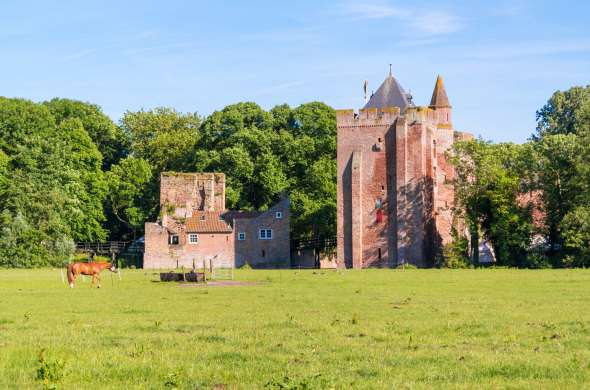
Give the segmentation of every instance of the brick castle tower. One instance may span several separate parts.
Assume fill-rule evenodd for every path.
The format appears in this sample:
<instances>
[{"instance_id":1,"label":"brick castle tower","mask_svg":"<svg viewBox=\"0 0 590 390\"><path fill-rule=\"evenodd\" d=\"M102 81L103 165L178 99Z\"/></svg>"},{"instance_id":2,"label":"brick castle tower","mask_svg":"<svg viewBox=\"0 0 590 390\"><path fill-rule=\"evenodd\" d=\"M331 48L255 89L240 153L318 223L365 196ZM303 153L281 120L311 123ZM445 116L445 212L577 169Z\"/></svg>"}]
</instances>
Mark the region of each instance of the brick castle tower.
<instances>
[{"instance_id":1,"label":"brick castle tower","mask_svg":"<svg viewBox=\"0 0 590 390\"><path fill-rule=\"evenodd\" d=\"M357 114L352 110L337 110L337 256L340 267L355 268L378 267L395 267L401 264L411 264L421 267L431 266L442 251L442 246L451 240L454 170L444 156L456 139L469 138L470 134L454 131L452 123L452 110L441 76L437 78L431 101L429 106L415 106L410 95L406 93L390 71L389 75L363 108Z\"/></svg>"}]
</instances>

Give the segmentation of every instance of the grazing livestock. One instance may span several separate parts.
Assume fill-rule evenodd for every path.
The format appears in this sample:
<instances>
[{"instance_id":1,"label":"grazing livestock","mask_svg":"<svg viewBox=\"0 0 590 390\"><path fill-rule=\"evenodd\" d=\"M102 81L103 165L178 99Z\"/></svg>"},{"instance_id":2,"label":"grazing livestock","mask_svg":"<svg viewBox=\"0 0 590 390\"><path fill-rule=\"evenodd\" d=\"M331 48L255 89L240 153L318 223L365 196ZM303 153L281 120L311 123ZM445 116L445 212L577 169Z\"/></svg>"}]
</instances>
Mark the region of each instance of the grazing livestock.
<instances>
[{"instance_id":1,"label":"grazing livestock","mask_svg":"<svg viewBox=\"0 0 590 390\"><path fill-rule=\"evenodd\" d=\"M91 287L97 282L97 287L100 288L100 274L103 270L108 269L112 272L116 272L116 266L114 262L109 263L87 262L77 262L69 265L67 272L68 281L70 288L73 288L76 279L79 274L92 276L92 280Z\"/></svg>"}]
</instances>

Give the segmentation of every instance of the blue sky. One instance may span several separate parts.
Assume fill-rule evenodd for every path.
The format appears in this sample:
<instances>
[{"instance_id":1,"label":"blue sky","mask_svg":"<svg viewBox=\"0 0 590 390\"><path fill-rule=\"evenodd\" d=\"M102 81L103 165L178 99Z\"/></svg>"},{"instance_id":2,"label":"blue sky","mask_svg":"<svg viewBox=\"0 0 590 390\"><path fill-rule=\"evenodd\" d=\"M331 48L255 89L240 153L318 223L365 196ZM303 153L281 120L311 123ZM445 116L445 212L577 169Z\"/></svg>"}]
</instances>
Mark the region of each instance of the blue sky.
<instances>
[{"instance_id":1,"label":"blue sky","mask_svg":"<svg viewBox=\"0 0 590 390\"><path fill-rule=\"evenodd\" d=\"M524 141L535 128L535 113L555 90L590 84L590 2L586 1L394 1L383 0L283 1L94 1L53 1L1 0L0 5L0 95L41 101L55 97L68 97L97 103L116 121L127 110L168 106L205 115L238 101L255 101L265 108L284 103L292 105L317 100L326 102L336 108L357 108L363 105L362 84L367 78L370 89L376 89L387 74L389 63L393 63L393 73L418 104L428 105L437 74L442 74L453 106L455 127L495 141Z\"/></svg>"}]
</instances>

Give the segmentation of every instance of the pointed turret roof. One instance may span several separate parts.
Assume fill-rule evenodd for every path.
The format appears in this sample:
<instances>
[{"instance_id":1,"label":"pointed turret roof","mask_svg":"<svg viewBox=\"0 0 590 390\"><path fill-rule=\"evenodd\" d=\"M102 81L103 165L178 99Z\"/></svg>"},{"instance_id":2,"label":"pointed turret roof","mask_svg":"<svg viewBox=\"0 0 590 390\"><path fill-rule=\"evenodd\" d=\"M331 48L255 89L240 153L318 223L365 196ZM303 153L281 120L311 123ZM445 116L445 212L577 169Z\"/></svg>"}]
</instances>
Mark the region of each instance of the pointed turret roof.
<instances>
[{"instance_id":1,"label":"pointed turret roof","mask_svg":"<svg viewBox=\"0 0 590 390\"><path fill-rule=\"evenodd\" d=\"M450 108L451 106L449 102L443 82L442 77L438 75L433 93L430 104L430 108Z\"/></svg>"},{"instance_id":2,"label":"pointed turret roof","mask_svg":"<svg viewBox=\"0 0 590 390\"><path fill-rule=\"evenodd\" d=\"M404 90L398 82L392 75L391 70L388 76L377 90L376 92L372 94L369 100L364 107L365 108L399 107L402 113L406 107L413 106L408 94Z\"/></svg>"}]
</instances>

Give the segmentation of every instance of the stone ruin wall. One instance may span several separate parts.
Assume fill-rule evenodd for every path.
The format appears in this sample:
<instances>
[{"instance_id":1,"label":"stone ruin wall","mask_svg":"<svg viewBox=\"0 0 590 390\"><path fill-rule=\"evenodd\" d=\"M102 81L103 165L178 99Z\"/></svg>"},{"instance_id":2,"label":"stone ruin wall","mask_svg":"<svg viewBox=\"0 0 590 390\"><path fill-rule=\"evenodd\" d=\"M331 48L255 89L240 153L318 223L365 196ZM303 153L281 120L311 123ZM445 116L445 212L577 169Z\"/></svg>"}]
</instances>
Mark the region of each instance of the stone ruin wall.
<instances>
[{"instance_id":1,"label":"stone ruin wall","mask_svg":"<svg viewBox=\"0 0 590 390\"><path fill-rule=\"evenodd\" d=\"M225 175L222 173L174 173L166 172L161 174L160 193L160 205L164 214L173 210L172 215L179 218L186 218L191 216L194 211L202 210L207 211L225 211Z\"/></svg>"}]
</instances>

